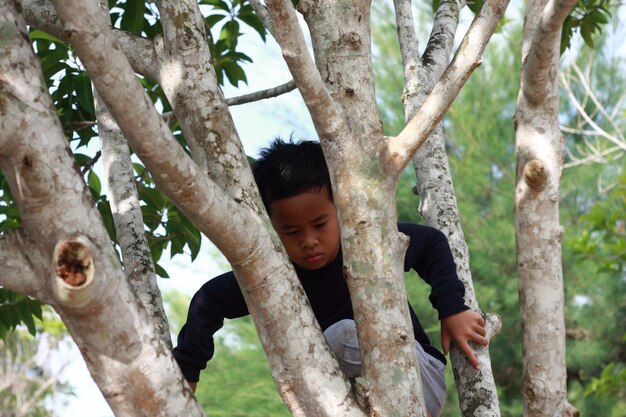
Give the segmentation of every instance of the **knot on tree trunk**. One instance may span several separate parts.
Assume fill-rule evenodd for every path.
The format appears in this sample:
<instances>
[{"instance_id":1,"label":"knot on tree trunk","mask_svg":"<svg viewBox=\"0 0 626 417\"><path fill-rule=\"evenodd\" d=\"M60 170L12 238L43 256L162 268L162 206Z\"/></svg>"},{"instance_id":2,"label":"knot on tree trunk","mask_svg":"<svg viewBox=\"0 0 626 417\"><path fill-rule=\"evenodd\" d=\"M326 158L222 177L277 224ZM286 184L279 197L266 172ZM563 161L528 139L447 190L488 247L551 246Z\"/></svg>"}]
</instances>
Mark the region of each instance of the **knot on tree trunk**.
<instances>
[{"instance_id":1,"label":"knot on tree trunk","mask_svg":"<svg viewBox=\"0 0 626 417\"><path fill-rule=\"evenodd\" d=\"M524 175L524 179L528 186L534 191L540 192L545 188L547 181L547 170L543 162L537 159L533 159L525 164L523 173Z\"/></svg>"},{"instance_id":2,"label":"knot on tree trunk","mask_svg":"<svg viewBox=\"0 0 626 417\"><path fill-rule=\"evenodd\" d=\"M58 298L61 303L79 307L85 304L89 301L90 292L89 289L93 280L94 272L94 268L92 255L86 240L77 236L76 238L62 239L58 242L55 248L53 257L56 276L56 290Z\"/></svg>"}]
</instances>

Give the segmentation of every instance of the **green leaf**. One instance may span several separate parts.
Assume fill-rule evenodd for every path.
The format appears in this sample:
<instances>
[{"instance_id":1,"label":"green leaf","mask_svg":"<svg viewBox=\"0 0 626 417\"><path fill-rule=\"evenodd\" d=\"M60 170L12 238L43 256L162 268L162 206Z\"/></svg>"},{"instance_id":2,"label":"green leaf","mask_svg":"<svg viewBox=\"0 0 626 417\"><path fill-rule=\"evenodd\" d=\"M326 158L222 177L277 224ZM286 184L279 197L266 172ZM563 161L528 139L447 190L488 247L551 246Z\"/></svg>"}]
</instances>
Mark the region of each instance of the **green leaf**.
<instances>
[{"instance_id":1,"label":"green leaf","mask_svg":"<svg viewBox=\"0 0 626 417\"><path fill-rule=\"evenodd\" d=\"M155 264L155 271L157 275L163 278L169 278L169 274L167 272L163 267L156 263Z\"/></svg>"},{"instance_id":2,"label":"green leaf","mask_svg":"<svg viewBox=\"0 0 626 417\"><path fill-rule=\"evenodd\" d=\"M107 200L105 196L102 196L97 203L97 208L101 216L104 225L108 233L109 237L113 242L117 241L116 236L116 230L113 219L109 201Z\"/></svg>"},{"instance_id":3,"label":"green leaf","mask_svg":"<svg viewBox=\"0 0 626 417\"><path fill-rule=\"evenodd\" d=\"M230 7L225 1L221 0L204 0L200 3L202 4L206 4L211 5L215 8L221 10L223 10L230 13Z\"/></svg>"},{"instance_id":4,"label":"green leaf","mask_svg":"<svg viewBox=\"0 0 626 417\"><path fill-rule=\"evenodd\" d=\"M27 327L30 334L34 336L36 333L36 329L33 317L30 313L29 313L22 315L22 319L24 323Z\"/></svg>"},{"instance_id":5,"label":"green leaf","mask_svg":"<svg viewBox=\"0 0 626 417\"><path fill-rule=\"evenodd\" d=\"M142 215L145 225L152 231L156 229L161 223L162 217L160 211L156 209L154 205L150 203L146 203L148 204L141 206Z\"/></svg>"},{"instance_id":6,"label":"green leaf","mask_svg":"<svg viewBox=\"0 0 626 417\"><path fill-rule=\"evenodd\" d=\"M145 1L141 0L127 0L125 5L120 27L122 29L135 34L140 34L144 24Z\"/></svg>"},{"instance_id":7,"label":"green leaf","mask_svg":"<svg viewBox=\"0 0 626 417\"><path fill-rule=\"evenodd\" d=\"M239 81L243 81L247 83L246 75L242 68L235 62L231 61L224 61L222 64L222 69L226 75L229 81L233 86L237 87Z\"/></svg>"},{"instance_id":8,"label":"green leaf","mask_svg":"<svg viewBox=\"0 0 626 417\"><path fill-rule=\"evenodd\" d=\"M169 242L165 239L148 239L148 245L151 251L152 259L155 265L155 266L160 259L162 255L163 251Z\"/></svg>"},{"instance_id":9,"label":"green leaf","mask_svg":"<svg viewBox=\"0 0 626 417\"><path fill-rule=\"evenodd\" d=\"M91 115L95 115L94 100L92 90L91 82L86 72L82 72L76 76L74 82L77 100L80 106Z\"/></svg>"},{"instance_id":10,"label":"green leaf","mask_svg":"<svg viewBox=\"0 0 626 417\"><path fill-rule=\"evenodd\" d=\"M222 20L226 17L226 15L220 14L213 14L206 17L205 20L207 24L210 28L214 27L216 23L220 22Z\"/></svg>"},{"instance_id":11,"label":"green leaf","mask_svg":"<svg viewBox=\"0 0 626 417\"><path fill-rule=\"evenodd\" d=\"M37 29L35 29L29 32L29 36L33 41L38 40L44 40L52 42L59 45L57 46L59 47L63 47L66 49L68 49L66 44L64 42L57 38L47 33Z\"/></svg>"},{"instance_id":12,"label":"green leaf","mask_svg":"<svg viewBox=\"0 0 626 417\"><path fill-rule=\"evenodd\" d=\"M595 29L593 25L590 22L586 21L582 21L581 26L581 35L583 39L588 46L593 49L595 48L592 36Z\"/></svg>"},{"instance_id":13,"label":"green leaf","mask_svg":"<svg viewBox=\"0 0 626 417\"><path fill-rule=\"evenodd\" d=\"M254 29L261 37L263 41L266 41L266 30L262 22L256 14L250 13L241 13L236 17L241 20Z\"/></svg>"},{"instance_id":14,"label":"green leaf","mask_svg":"<svg viewBox=\"0 0 626 417\"><path fill-rule=\"evenodd\" d=\"M156 210L160 210L164 208L169 202L165 195L155 188L145 187L141 187L139 190L139 196L141 200L153 206Z\"/></svg>"},{"instance_id":15,"label":"green leaf","mask_svg":"<svg viewBox=\"0 0 626 417\"><path fill-rule=\"evenodd\" d=\"M588 15L588 19L599 24L605 24L609 23L609 20L607 16L603 13L601 9L596 9Z\"/></svg>"},{"instance_id":16,"label":"green leaf","mask_svg":"<svg viewBox=\"0 0 626 417\"><path fill-rule=\"evenodd\" d=\"M230 49L234 51L237 45L239 34L239 23L235 20L231 20L224 25L221 30L219 39L224 41L226 46Z\"/></svg>"},{"instance_id":17,"label":"green leaf","mask_svg":"<svg viewBox=\"0 0 626 417\"><path fill-rule=\"evenodd\" d=\"M95 198L99 197L101 193L101 184L100 180L93 170L90 170L87 177L88 181L87 181L90 189Z\"/></svg>"},{"instance_id":18,"label":"green leaf","mask_svg":"<svg viewBox=\"0 0 626 417\"><path fill-rule=\"evenodd\" d=\"M479 12L484 2L484 0L468 0L467 3L468 8L473 12L476 14Z\"/></svg>"}]
</instances>

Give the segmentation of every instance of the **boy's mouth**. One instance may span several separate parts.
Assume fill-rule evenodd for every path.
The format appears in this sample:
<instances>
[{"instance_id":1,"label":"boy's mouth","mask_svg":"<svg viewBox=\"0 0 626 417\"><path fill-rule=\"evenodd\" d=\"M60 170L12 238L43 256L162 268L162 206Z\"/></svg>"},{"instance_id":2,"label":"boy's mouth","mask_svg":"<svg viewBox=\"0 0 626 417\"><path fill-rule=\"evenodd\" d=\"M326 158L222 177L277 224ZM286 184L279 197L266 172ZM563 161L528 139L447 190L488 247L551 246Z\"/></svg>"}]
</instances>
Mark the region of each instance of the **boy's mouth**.
<instances>
[{"instance_id":1,"label":"boy's mouth","mask_svg":"<svg viewBox=\"0 0 626 417\"><path fill-rule=\"evenodd\" d=\"M305 257L305 259L307 262L314 263L319 262L322 258L322 254L317 253L315 254L309 255Z\"/></svg>"}]
</instances>

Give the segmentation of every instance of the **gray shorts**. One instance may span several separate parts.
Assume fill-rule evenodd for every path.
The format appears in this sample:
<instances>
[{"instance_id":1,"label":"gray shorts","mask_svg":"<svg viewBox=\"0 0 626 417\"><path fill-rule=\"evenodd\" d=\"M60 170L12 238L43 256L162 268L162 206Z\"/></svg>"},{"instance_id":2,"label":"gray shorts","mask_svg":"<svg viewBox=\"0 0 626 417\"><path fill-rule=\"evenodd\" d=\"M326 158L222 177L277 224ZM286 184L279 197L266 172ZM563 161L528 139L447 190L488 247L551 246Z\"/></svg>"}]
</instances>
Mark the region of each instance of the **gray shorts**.
<instances>
[{"instance_id":1,"label":"gray shorts","mask_svg":"<svg viewBox=\"0 0 626 417\"><path fill-rule=\"evenodd\" d=\"M361 360L355 324L354 320L344 319L334 324L324 331L324 335L342 370L350 379L361 375ZM424 351L421 345L415 342L424 394L427 410L431 417L439 417L445 400L446 388L444 375L445 365L439 360Z\"/></svg>"}]
</instances>

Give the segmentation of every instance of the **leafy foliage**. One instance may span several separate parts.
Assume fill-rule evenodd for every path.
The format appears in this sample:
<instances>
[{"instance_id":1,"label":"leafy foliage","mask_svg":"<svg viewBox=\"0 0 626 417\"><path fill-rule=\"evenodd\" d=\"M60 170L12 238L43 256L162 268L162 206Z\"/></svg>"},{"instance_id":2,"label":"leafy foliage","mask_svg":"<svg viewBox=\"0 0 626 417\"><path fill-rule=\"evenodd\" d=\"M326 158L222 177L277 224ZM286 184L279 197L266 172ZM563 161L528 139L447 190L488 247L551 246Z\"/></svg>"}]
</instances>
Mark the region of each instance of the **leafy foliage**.
<instances>
[{"instance_id":1,"label":"leafy foliage","mask_svg":"<svg viewBox=\"0 0 626 417\"><path fill-rule=\"evenodd\" d=\"M52 404L51 400L58 394L73 395L71 387L66 383L58 381L57 372L51 369L48 355L68 347L69 340L67 331L60 320L52 312L50 308L46 308L43 315L45 320L36 319L35 324L37 331L36 336L19 328L12 330L0 338L0 380L2 384L0 391L0 408L2 416L21 416L42 417L54 415ZM62 368L65 364L56 362Z\"/></svg>"},{"instance_id":2,"label":"leafy foliage","mask_svg":"<svg viewBox=\"0 0 626 417\"><path fill-rule=\"evenodd\" d=\"M4 288L0 288L0 340L5 338L8 333L16 329L18 325L22 324L26 325L30 334L35 335L36 329L34 318L42 319L42 307L39 302L26 296L14 293Z\"/></svg>"},{"instance_id":3,"label":"leafy foliage","mask_svg":"<svg viewBox=\"0 0 626 417\"><path fill-rule=\"evenodd\" d=\"M561 54L571 46L571 41L574 33L578 31L586 44L591 48L595 48L594 38L602 33L603 27L608 24L611 17L610 8L611 0L578 0L573 10L565 20L562 28L561 49Z\"/></svg>"},{"instance_id":4,"label":"leafy foliage","mask_svg":"<svg viewBox=\"0 0 626 417\"><path fill-rule=\"evenodd\" d=\"M94 205L98 210L113 243L117 245L115 228L109 202L102 184L102 171L99 165L100 154L96 126L94 102L90 80L71 47L53 36L31 27L29 34L35 51L40 60L42 71L70 148L75 156L77 169L81 172L92 194ZM134 156L135 178L146 226L145 230L157 274L162 277L168 277L168 272L158 263L169 248L169 256L187 253L193 261L199 253L201 242L201 233L155 186L150 176L140 161ZM244 27L249 27L265 41L266 31L247 0L202 0L200 4L205 19L208 43L219 82L223 84L225 79L235 86L241 81L246 82L246 76L242 65L252 60L239 50L239 38L243 35ZM135 0L109 0L111 24L115 27L143 37L151 38L163 32L154 3ZM39 304L0 288L0 338L20 323L24 323L34 332L33 317L41 317L41 308ZM20 215L5 177L0 172L0 236L20 226ZM139 77L140 82L156 106L164 112L172 110L160 86L154 81ZM173 122L171 129L183 148L189 152L178 122Z\"/></svg>"},{"instance_id":5,"label":"leafy foliage","mask_svg":"<svg viewBox=\"0 0 626 417\"><path fill-rule=\"evenodd\" d=\"M202 0L199 4L211 6L211 13L205 17L208 38L208 42L212 57L212 64L214 65L219 83L224 84L224 75L232 85L237 86L240 81L247 83L247 79L241 64L245 62L252 62L251 58L237 50L239 38L242 34L240 30L242 24L246 24L259 34L265 42L266 36L266 31L261 21L256 15L251 5L245 0ZM212 33L219 33L216 41Z\"/></svg>"}]
</instances>

